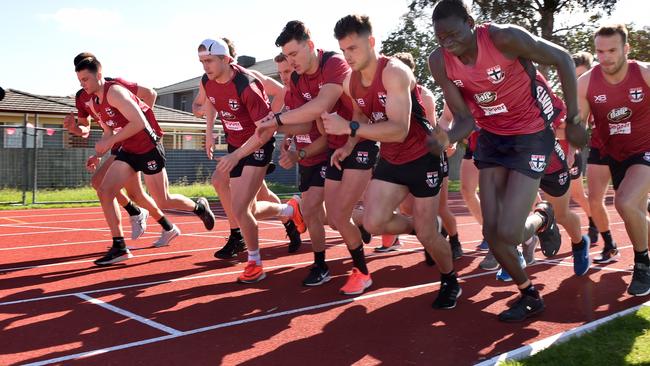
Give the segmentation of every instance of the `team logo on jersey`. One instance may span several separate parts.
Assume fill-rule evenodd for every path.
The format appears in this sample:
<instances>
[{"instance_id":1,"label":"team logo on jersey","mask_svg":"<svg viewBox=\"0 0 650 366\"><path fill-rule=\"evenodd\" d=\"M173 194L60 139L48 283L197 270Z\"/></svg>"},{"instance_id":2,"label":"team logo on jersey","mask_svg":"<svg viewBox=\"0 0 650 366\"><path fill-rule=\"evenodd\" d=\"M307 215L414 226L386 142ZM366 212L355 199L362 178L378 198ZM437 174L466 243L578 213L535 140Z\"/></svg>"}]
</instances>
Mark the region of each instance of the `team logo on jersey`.
<instances>
[{"instance_id":1,"label":"team logo on jersey","mask_svg":"<svg viewBox=\"0 0 650 366\"><path fill-rule=\"evenodd\" d=\"M640 88L633 88L629 89L629 98L631 102L636 103L643 101L644 97L643 88L639 87Z\"/></svg>"},{"instance_id":2,"label":"team logo on jersey","mask_svg":"<svg viewBox=\"0 0 650 366\"><path fill-rule=\"evenodd\" d=\"M304 92L306 93L302 93L303 98L307 101L313 100L312 99L312 97L310 93L308 92Z\"/></svg>"},{"instance_id":3,"label":"team logo on jersey","mask_svg":"<svg viewBox=\"0 0 650 366\"><path fill-rule=\"evenodd\" d=\"M496 115L496 114L507 113L508 111L507 106L506 108L505 104L501 103L501 104L493 106L479 106L484 112L485 116Z\"/></svg>"},{"instance_id":4,"label":"team logo on jersey","mask_svg":"<svg viewBox=\"0 0 650 366\"><path fill-rule=\"evenodd\" d=\"M567 172L563 172L559 174L558 183L562 186L566 185L566 184L568 180L568 174Z\"/></svg>"},{"instance_id":5,"label":"team logo on jersey","mask_svg":"<svg viewBox=\"0 0 650 366\"><path fill-rule=\"evenodd\" d=\"M372 112L372 120L373 122L377 122L386 121L387 119L386 115L382 112Z\"/></svg>"},{"instance_id":6,"label":"team logo on jersey","mask_svg":"<svg viewBox=\"0 0 650 366\"><path fill-rule=\"evenodd\" d=\"M543 172L545 169L547 164L546 163L546 156L544 155L533 155L535 154L531 155L531 156L529 164L532 170L536 172Z\"/></svg>"},{"instance_id":7,"label":"team logo on jersey","mask_svg":"<svg viewBox=\"0 0 650 366\"><path fill-rule=\"evenodd\" d=\"M157 167L157 162L154 160L147 162L147 168L152 171L154 171L156 170L158 166Z\"/></svg>"},{"instance_id":8,"label":"team logo on jersey","mask_svg":"<svg viewBox=\"0 0 650 366\"><path fill-rule=\"evenodd\" d=\"M356 161L361 164L368 164L369 160L369 153L366 151L357 151Z\"/></svg>"},{"instance_id":9,"label":"team logo on jersey","mask_svg":"<svg viewBox=\"0 0 650 366\"><path fill-rule=\"evenodd\" d=\"M112 120L108 120L105 124L110 127L111 127L115 126L115 122L111 119Z\"/></svg>"},{"instance_id":10,"label":"team logo on jersey","mask_svg":"<svg viewBox=\"0 0 650 366\"><path fill-rule=\"evenodd\" d=\"M645 152L644 155L644 157L643 157L645 161L650 162L650 152Z\"/></svg>"},{"instance_id":11,"label":"team logo on jersey","mask_svg":"<svg viewBox=\"0 0 650 366\"><path fill-rule=\"evenodd\" d=\"M231 110L236 111L239 109L240 105L239 106L239 101L235 99L229 99L228 104Z\"/></svg>"},{"instance_id":12,"label":"team logo on jersey","mask_svg":"<svg viewBox=\"0 0 650 366\"><path fill-rule=\"evenodd\" d=\"M386 106L386 100L387 98L386 93L380 92L378 94L377 92L378 99L381 105L384 107Z\"/></svg>"},{"instance_id":13,"label":"team logo on jersey","mask_svg":"<svg viewBox=\"0 0 650 366\"><path fill-rule=\"evenodd\" d=\"M495 84L501 83L505 78L505 73L501 69L500 65L497 65L493 67L486 70L486 72L490 81Z\"/></svg>"},{"instance_id":14,"label":"team logo on jersey","mask_svg":"<svg viewBox=\"0 0 650 366\"><path fill-rule=\"evenodd\" d=\"M629 120L628 122L609 124L610 135L618 135L627 134L625 135L631 134L631 123Z\"/></svg>"},{"instance_id":15,"label":"team logo on jersey","mask_svg":"<svg viewBox=\"0 0 650 366\"><path fill-rule=\"evenodd\" d=\"M615 123L630 118L632 114L632 110L627 107L619 107L621 108L616 108L611 110L608 114L607 116L608 120Z\"/></svg>"},{"instance_id":16,"label":"team logo on jersey","mask_svg":"<svg viewBox=\"0 0 650 366\"><path fill-rule=\"evenodd\" d=\"M365 107L365 100L362 98L358 98L357 100L357 104L361 107Z\"/></svg>"},{"instance_id":17,"label":"team logo on jersey","mask_svg":"<svg viewBox=\"0 0 650 366\"><path fill-rule=\"evenodd\" d=\"M438 184L439 177L438 176L438 172L427 172L426 174L427 176L426 180L426 184L431 188L435 188Z\"/></svg>"},{"instance_id":18,"label":"team logo on jersey","mask_svg":"<svg viewBox=\"0 0 650 366\"><path fill-rule=\"evenodd\" d=\"M214 105L216 102L215 98L211 96L209 96L209 98L210 102Z\"/></svg>"},{"instance_id":19,"label":"team logo on jersey","mask_svg":"<svg viewBox=\"0 0 650 366\"><path fill-rule=\"evenodd\" d=\"M221 117L225 119L233 119L235 116L229 112L227 111L220 111Z\"/></svg>"},{"instance_id":20,"label":"team logo on jersey","mask_svg":"<svg viewBox=\"0 0 650 366\"><path fill-rule=\"evenodd\" d=\"M463 80L453 80L453 82L456 86L456 87L460 88L464 87L464 85L462 81Z\"/></svg>"},{"instance_id":21,"label":"team logo on jersey","mask_svg":"<svg viewBox=\"0 0 650 366\"><path fill-rule=\"evenodd\" d=\"M569 171L572 176L579 176L580 170L581 169L577 166L573 166Z\"/></svg>"},{"instance_id":22,"label":"team logo on jersey","mask_svg":"<svg viewBox=\"0 0 650 366\"><path fill-rule=\"evenodd\" d=\"M320 171L320 175L322 179L325 179L326 177L327 166L325 165L326 166L322 166Z\"/></svg>"},{"instance_id":23,"label":"team logo on jersey","mask_svg":"<svg viewBox=\"0 0 650 366\"><path fill-rule=\"evenodd\" d=\"M263 161L265 158L265 153L264 149L258 149L260 150L256 150L253 154L254 159L258 161Z\"/></svg>"},{"instance_id":24,"label":"team logo on jersey","mask_svg":"<svg viewBox=\"0 0 650 366\"><path fill-rule=\"evenodd\" d=\"M106 107L105 110L106 114L110 117L114 117L115 116L115 112L110 107Z\"/></svg>"},{"instance_id":25,"label":"team logo on jersey","mask_svg":"<svg viewBox=\"0 0 650 366\"><path fill-rule=\"evenodd\" d=\"M598 104L602 104L607 102L607 98L606 94L603 94L599 95L594 95L594 103Z\"/></svg>"},{"instance_id":26,"label":"team logo on jersey","mask_svg":"<svg viewBox=\"0 0 650 366\"><path fill-rule=\"evenodd\" d=\"M546 122L550 122L554 116L554 108L550 94L546 87L542 85L538 85L536 88L536 97Z\"/></svg>"},{"instance_id":27,"label":"team logo on jersey","mask_svg":"<svg viewBox=\"0 0 650 366\"><path fill-rule=\"evenodd\" d=\"M485 105L490 104L497 100L497 93L492 91L488 91L483 93L475 94L474 97L475 101L479 104L481 105Z\"/></svg>"},{"instance_id":28,"label":"team logo on jersey","mask_svg":"<svg viewBox=\"0 0 650 366\"><path fill-rule=\"evenodd\" d=\"M311 138L309 134L305 134L303 135L296 135L296 142L299 143L309 144L313 142L312 141Z\"/></svg>"}]
</instances>

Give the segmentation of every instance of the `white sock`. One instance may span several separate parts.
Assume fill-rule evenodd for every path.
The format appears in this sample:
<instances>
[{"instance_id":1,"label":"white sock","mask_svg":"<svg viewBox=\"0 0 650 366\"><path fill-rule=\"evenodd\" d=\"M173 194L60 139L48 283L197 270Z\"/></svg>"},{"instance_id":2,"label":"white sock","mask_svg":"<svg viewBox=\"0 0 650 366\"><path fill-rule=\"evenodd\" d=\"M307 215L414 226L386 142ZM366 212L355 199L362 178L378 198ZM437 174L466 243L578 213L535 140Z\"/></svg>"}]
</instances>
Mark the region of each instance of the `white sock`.
<instances>
[{"instance_id":1,"label":"white sock","mask_svg":"<svg viewBox=\"0 0 650 366\"><path fill-rule=\"evenodd\" d=\"M255 261L257 265L261 265L261 257L259 249L257 250L251 251L250 249L248 252L248 261Z\"/></svg>"},{"instance_id":2,"label":"white sock","mask_svg":"<svg viewBox=\"0 0 650 366\"><path fill-rule=\"evenodd\" d=\"M281 207L279 216L289 217L293 216L294 210L293 212L293 207L287 204L280 204L280 208Z\"/></svg>"}]
</instances>

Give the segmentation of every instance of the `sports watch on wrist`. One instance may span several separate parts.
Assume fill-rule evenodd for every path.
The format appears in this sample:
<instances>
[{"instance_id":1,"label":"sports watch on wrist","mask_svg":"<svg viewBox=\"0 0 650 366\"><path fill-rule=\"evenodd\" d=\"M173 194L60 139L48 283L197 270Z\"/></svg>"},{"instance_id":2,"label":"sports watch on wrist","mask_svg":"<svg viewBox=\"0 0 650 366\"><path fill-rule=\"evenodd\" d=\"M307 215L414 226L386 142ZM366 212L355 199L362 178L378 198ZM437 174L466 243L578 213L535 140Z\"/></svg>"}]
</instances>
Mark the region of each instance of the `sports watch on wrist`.
<instances>
[{"instance_id":1,"label":"sports watch on wrist","mask_svg":"<svg viewBox=\"0 0 650 366\"><path fill-rule=\"evenodd\" d=\"M299 161L304 159L305 157L306 159L307 154L305 150L304 149L300 149L299 151L298 149L298 159Z\"/></svg>"},{"instance_id":2,"label":"sports watch on wrist","mask_svg":"<svg viewBox=\"0 0 650 366\"><path fill-rule=\"evenodd\" d=\"M356 133L360 126L359 122L355 121L350 121L349 126L349 127L351 131L349 136L351 137L355 137L356 135Z\"/></svg>"}]
</instances>

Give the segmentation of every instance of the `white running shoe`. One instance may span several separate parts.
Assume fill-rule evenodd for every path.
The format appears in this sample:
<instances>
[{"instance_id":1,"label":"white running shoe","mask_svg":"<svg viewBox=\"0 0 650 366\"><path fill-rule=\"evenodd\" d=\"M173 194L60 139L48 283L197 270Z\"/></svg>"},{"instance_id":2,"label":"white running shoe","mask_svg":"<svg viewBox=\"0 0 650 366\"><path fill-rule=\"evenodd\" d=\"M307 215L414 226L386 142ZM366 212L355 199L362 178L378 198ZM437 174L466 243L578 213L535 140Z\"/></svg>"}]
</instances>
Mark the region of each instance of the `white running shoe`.
<instances>
[{"instance_id":1,"label":"white running shoe","mask_svg":"<svg viewBox=\"0 0 650 366\"><path fill-rule=\"evenodd\" d=\"M142 236L145 232L147 227L147 218L149 217L149 213L145 208L140 208L140 214L135 216L129 216L131 227L131 240L135 240Z\"/></svg>"},{"instance_id":2,"label":"white running shoe","mask_svg":"<svg viewBox=\"0 0 650 366\"><path fill-rule=\"evenodd\" d=\"M163 230L160 237L157 241L153 243L153 246L158 248L168 246L171 241L178 236L182 234L179 228L175 225L173 225L171 230L167 231Z\"/></svg>"}]
</instances>

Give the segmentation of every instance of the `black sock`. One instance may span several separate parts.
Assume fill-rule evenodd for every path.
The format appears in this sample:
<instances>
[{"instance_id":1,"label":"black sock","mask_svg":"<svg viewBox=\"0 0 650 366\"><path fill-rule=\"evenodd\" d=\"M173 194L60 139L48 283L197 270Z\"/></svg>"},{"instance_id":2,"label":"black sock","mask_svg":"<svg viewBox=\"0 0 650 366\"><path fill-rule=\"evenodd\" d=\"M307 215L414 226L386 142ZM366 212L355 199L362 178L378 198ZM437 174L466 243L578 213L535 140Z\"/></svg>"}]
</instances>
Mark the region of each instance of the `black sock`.
<instances>
[{"instance_id":1,"label":"black sock","mask_svg":"<svg viewBox=\"0 0 650 366\"><path fill-rule=\"evenodd\" d=\"M456 274L454 270L450 271L452 272L446 273L446 274L441 272L441 282L444 283L452 283L457 282L457 279Z\"/></svg>"},{"instance_id":2,"label":"black sock","mask_svg":"<svg viewBox=\"0 0 650 366\"><path fill-rule=\"evenodd\" d=\"M130 216L136 216L140 214L141 212L138 206L134 205L132 201L130 201L125 205L123 206L129 215Z\"/></svg>"},{"instance_id":3,"label":"black sock","mask_svg":"<svg viewBox=\"0 0 650 366\"><path fill-rule=\"evenodd\" d=\"M165 231L168 231L172 229L172 224L167 220L165 216L163 216L158 222Z\"/></svg>"},{"instance_id":4,"label":"black sock","mask_svg":"<svg viewBox=\"0 0 650 366\"><path fill-rule=\"evenodd\" d=\"M584 249L585 243L584 239L581 239L580 242L576 243L571 242L572 250L580 250Z\"/></svg>"},{"instance_id":5,"label":"black sock","mask_svg":"<svg viewBox=\"0 0 650 366\"><path fill-rule=\"evenodd\" d=\"M610 248L615 248L615 246L612 239L611 233L608 229L608 231L602 232L600 233L605 243L605 248L612 249Z\"/></svg>"},{"instance_id":6,"label":"black sock","mask_svg":"<svg viewBox=\"0 0 650 366\"><path fill-rule=\"evenodd\" d=\"M410 233L410 235L416 235L416 232L414 228Z\"/></svg>"},{"instance_id":7,"label":"black sock","mask_svg":"<svg viewBox=\"0 0 650 366\"><path fill-rule=\"evenodd\" d=\"M530 296L534 298L539 299L540 297L539 291L535 288L533 284L531 283L529 286L523 289L520 289L522 296Z\"/></svg>"},{"instance_id":8,"label":"black sock","mask_svg":"<svg viewBox=\"0 0 650 366\"><path fill-rule=\"evenodd\" d=\"M445 239L448 237L448 233L446 229L443 227L442 226L440 233Z\"/></svg>"},{"instance_id":9,"label":"black sock","mask_svg":"<svg viewBox=\"0 0 650 366\"><path fill-rule=\"evenodd\" d=\"M205 214L206 209L202 203L198 202L196 202L195 207L193 211L196 215L202 215L204 212Z\"/></svg>"},{"instance_id":10,"label":"black sock","mask_svg":"<svg viewBox=\"0 0 650 366\"><path fill-rule=\"evenodd\" d=\"M595 228L596 226L592 218L593 217L590 217L588 218L589 222L589 227L593 227Z\"/></svg>"},{"instance_id":11,"label":"black sock","mask_svg":"<svg viewBox=\"0 0 650 366\"><path fill-rule=\"evenodd\" d=\"M287 233L287 234L294 231L296 228L295 223L291 220L290 220L285 223L283 223L284 226Z\"/></svg>"},{"instance_id":12,"label":"black sock","mask_svg":"<svg viewBox=\"0 0 650 366\"><path fill-rule=\"evenodd\" d=\"M458 233L449 237L449 241L452 246L460 246L461 244L459 240Z\"/></svg>"},{"instance_id":13,"label":"black sock","mask_svg":"<svg viewBox=\"0 0 650 366\"><path fill-rule=\"evenodd\" d=\"M126 247L125 241L123 237L113 237L113 247L116 248L123 250L127 248Z\"/></svg>"},{"instance_id":14,"label":"black sock","mask_svg":"<svg viewBox=\"0 0 650 366\"><path fill-rule=\"evenodd\" d=\"M637 263L642 263L646 265L646 266L650 266L650 259L648 255L648 251L647 249L645 250L640 252L634 251L634 262Z\"/></svg>"},{"instance_id":15,"label":"black sock","mask_svg":"<svg viewBox=\"0 0 650 366\"><path fill-rule=\"evenodd\" d=\"M243 239L240 229L241 228L231 228L230 231L230 236L235 238L238 239Z\"/></svg>"},{"instance_id":16,"label":"black sock","mask_svg":"<svg viewBox=\"0 0 650 366\"><path fill-rule=\"evenodd\" d=\"M314 263L319 267L325 269L329 268L328 267L325 261L325 251L320 251L322 252L314 252Z\"/></svg>"},{"instance_id":17,"label":"black sock","mask_svg":"<svg viewBox=\"0 0 650 366\"><path fill-rule=\"evenodd\" d=\"M348 249L352 257L354 266L355 267L360 270L363 274L367 275L369 273L366 265L363 247L363 245L360 245L359 247L353 250Z\"/></svg>"}]
</instances>

